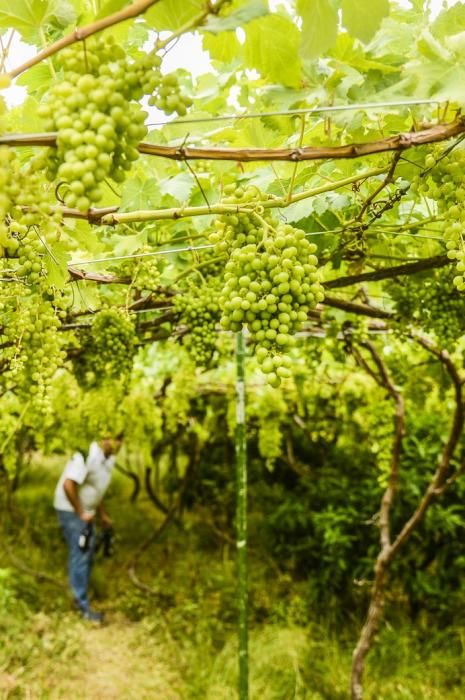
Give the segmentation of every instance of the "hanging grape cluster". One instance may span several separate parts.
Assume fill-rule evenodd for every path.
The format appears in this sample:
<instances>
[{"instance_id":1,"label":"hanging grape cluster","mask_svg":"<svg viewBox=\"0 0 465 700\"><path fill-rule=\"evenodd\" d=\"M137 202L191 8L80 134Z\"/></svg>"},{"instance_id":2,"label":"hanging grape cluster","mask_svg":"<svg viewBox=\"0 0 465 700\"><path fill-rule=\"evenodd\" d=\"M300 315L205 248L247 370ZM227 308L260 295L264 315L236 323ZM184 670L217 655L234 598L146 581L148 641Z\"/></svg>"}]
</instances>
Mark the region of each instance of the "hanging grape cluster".
<instances>
[{"instance_id":1,"label":"hanging grape cluster","mask_svg":"<svg viewBox=\"0 0 465 700\"><path fill-rule=\"evenodd\" d=\"M141 292L152 292L157 290L160 286L161 272L166 262L161 257L152 255L153 250L150 246L146 245L136 252L142 257L133 257L121 265L118 269L118 274L130 277L133 290Z\"/></svg>"},{"instance_id":2,"label":"hanging grape cluster","mask_svg":"<svg viewBox=\"0 0 465 700\"><path fill-rule=\"evenodd\" d=\"M44 413L50 410L50 390L53 377L58 367L62 365L65 359L62 339L57 331L61 323L50 299L38 295L14 298L13 294L21 289L22 285L17 285L17 288L10 291L10 295L5 295L0 306L0 316L2 327L0 342L5 346L2 351L2 359L8 368L3 379L7 386L14 386L18 395L38 413Z\"/></svg>"},{"instance_id":3,"label":"hanging grape cluster","mask_svg":"<svg viewBox=\"0 0 465 700\"><path fill-rule=\"evenodd\" d=\"M451 348L464 333L465 305L465 297L454 287L454 277L453 272L440 270L432 276L419 275L404 278L389 285L389 292L395 303L397 313L404 323L418 325L423 330L434 334L440 346L446 348Z\"/></svg>"},{"instance_id":4,"label":"hanging grape cluster","mask_svg":"<svg viewBox=\"0 0 465 700\"><path fill-rule=\"evenodd\" d=\"M275 222L260 203L265 197L254 187L243 189L233 186L226 188L224 204L234 204L243 210L236 214L220 217L215 223L216 230L210 234L209 239L220 253L227 253L229 259L225 266L224 285L220 299L222 313L221 324L224 329L236 332L246 326L255 345L255 355L271 386L279 386L282 379L291 376L289 350L294 344L294 336L307 318L308 311L324 298L322 288L318 280L316 246L308 242L303 231L286 224Z\"/></svg>"},{"instance_id":5,"label":"hanging grape cluster","mask_svg":"<svg viewBox=\"0 0 465 700\"><path fill-rule=\"evenodd\" d=\"M82 341L82 350L75 359L76 375L81 383L85 386L99 386L111 381L129 377L131 372L136 348L135 343L136 339L134 326L132 321L126 313L117 309L106 309L97 313L93 320L90 331Z\"/></svg>"},{"instance_id":6,"label":"hanging grape cluster","mask_svg":"<svg viewBox=\"0 0 465 700\"><path fill-rule=\"evenodd\" d=\"M69 46L60 53L58 59L63 70L63 80L52 87L48 100L39 107L38 114L46 120L46 130L57 131L56 149L50 150L47 161L49 179L64 183L58 190L66 205L84 211L102 199L102 184L109 176L116 182L123 182L127 172L138 157L137 147L148 131L144 123L147 115L137 102L144 95L156 92L155 102L170 112L184 113L191 100L181 95L176 77L171 74L162 76L160 70L161 59L155 54L140 54L131 60L111 36L90 39Z\"/></svg>"},{"instance_id":7,"label":"hanging grape cluster","mask_svg":"<svg viewBox=\"0 0 465 700\"><path fill-rule=\"evenodd\" d=\"M205 367L209 365L216 346L217 334L216 326L220 318L219 289L213 284L198 286L191 284L184 291L176 296L173 303L175 311L179 314L179 321L188 327L188 334L183 338L183 342L189 354L198 366Z\"/></svg>"},{"instance_id":8,"label":"hanging grape cluster","mask_svg":"<svg viewBox=\"0 0 465 700\"><path fill-rule=\"evenodd\" d=\"M437 147L425 157L425 165L428 170L412 182L411 191L419 193L436 201L438 206L438 212L444 220L444 236L449 259L457 261L456 269L458 273L454 278L454 283L459 291L465 291L465 243L463 235L465 224L465 189L463 175L465 168L465 150L461 148L456 148L446 155Z\"/></svg>"},{"instance_id":9,"label":"hanging grape cluster","mask_svg":"<svg viewBox=\"0 0 465 700\"><path fill-rule=\"evenodd\" d=\"M60 213L50 202L48 194L41 184L39 175L29 169L21 169L19 161L14 153L6 147L0 147L0 246L4 255L17 258L19 263L13 273L30 287L44 281L45 266L44 257L46 253L60 237L62 218Z\"/></svg>"},{"instance_id":10,"label":"hanging grape cluster","mask_svg":"<svg viewBox=\"0 0 465 700\"><path fill-rule=\"evenodd\" d=\"M65 356L62 350L62 341L57 331L60 324L59 315L53 300L55 294L47 279L46 255L49 255L49 264L53 264L53 245L61 236L61 216L51 204L47 191L41 185L39 175L28 166L22 167L14 152L4 147L0 147L0 244L4 258L4 268L0 308L1 346L0 359L5 387L15 386L17 392L40 414L50 409L49 396L52 379L57 368L63 364Z\"/></svg>"}]
</instances>

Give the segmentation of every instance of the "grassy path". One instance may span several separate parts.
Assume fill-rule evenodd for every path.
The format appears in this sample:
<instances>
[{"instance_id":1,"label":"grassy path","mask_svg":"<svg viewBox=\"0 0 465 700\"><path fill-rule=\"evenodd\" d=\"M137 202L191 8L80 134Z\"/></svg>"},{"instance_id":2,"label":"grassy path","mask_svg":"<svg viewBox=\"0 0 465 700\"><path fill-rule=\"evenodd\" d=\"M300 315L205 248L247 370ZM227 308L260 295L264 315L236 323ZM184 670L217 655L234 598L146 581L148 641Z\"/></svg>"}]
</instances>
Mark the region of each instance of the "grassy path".
<instances>
[{"instance_id":1,"label":"grassy path","mask_svg":"<svg viewBox=\"0 0 465 700\"><path fill-rule=\"evenodd\" d=\"M20 698L26 700L143 700L182 700L182 682L169 653L142 623L133 623L120 616L112 615L102 627L83 622L74 616L67 615L63 621L67 628L68 643L62 647L61 653L57 654L55 644L52 656L43 664L35 665L13 674L0 674L0 699L4 700Z\"/></svg>"},{"instance_id":2,"label":"grassy path","mask_svg":"<svg viewBox=\"0 0 465 700\"><path fill-rule=\"evenodd\" d=\"M175 673L169 666L166 654L154 639L149 639L145 631L141 630L139 625L121 620L116 620L101 627L92 626L84 632L82 656L76 660L80 668L76 678L62 689L66 691L62 697L82 698L86 700L139 700L153 698L162 698L166 700L180 700L179 683Z\"/></svg>"}]
</instances>

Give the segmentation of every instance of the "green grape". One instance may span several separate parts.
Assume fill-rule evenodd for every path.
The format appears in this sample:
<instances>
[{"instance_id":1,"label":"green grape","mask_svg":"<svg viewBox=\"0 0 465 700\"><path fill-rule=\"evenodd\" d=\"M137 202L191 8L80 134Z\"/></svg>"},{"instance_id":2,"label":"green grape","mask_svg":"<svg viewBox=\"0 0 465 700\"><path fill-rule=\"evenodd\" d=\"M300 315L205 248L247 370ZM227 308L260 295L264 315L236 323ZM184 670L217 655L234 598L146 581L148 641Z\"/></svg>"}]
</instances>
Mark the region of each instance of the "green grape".
<instances>
[{"instance_id":1,"label":"green grape","mask_svg":"<svg viewBox=\"0 0 465 700\"><path fill-rule=\"evenodd\" d=\"M14 274L30 287L42 286L46 285L44 257L48 246L52 246L60 238L62 220L60 212L55 210L49 200L48 194L41 184L39 174L29 168L21 169L17 157L6 147L0 147L0 245L9 256L17 258L18 264ZM36 168L33 160L30 167Z\"/></svg>"},{"instance_id":2,"label":"green grape","mask_svg":"<svg viewBox=\"0 0 465 700\"><path fill-rule=\"evenodd\" d=\"M61 214L54 209L36 171L37 162L34 158L23 168L14 153L4 147L0 147L0 243L3 254L10 256L3 261L7 267L2 276L11 283L1 283L1 341L0 360L2 368L2 384L5 389L13 387L29 408L29 416L42 417L50 411L50 394L51 384L56 371L65 361L61 338L58 330L60 323L54 301L55 292L48 282L45 258L61 235Z\"/></svg>"},{"instance_id":3,"label":"green grape","mask_svg":"<svg viewBox=\"0 0 465 700\"><path fill-rule=\"evenodd\" d=\"M174 297L174 310L179 314L179 321L188 327L188 334L184 336L183 343L191 357L198 366L205 367L209 365L216 347L217 333L216 327L220 316L219 291L214 281L210 284L196 287L191 282L183 292Z\"/></svg>"},{"instance_id":4,"label":"green grape","mask_svg":"<svg viewBox=\"0 0 465 700\"><path fill-rule=\"evenodd\" d=\"M133 59L110 37L94 37L66 48L59 54L58 62L63 71L63 80L52 87L47 101L39 106L38 115L45 120L45 129L58 132L56 147L48 152L47 177L52 181L58 180L61 184L60 193L66 206L84 211L101 200L103 195L102 182L110 177L117 183L123 182L134 161L139 157L138 144L147 134L145 120L147 115L137 102L145 95L155 93L149 100L150 105L154 102L169 113L185 114L191 100L181 95L176 76L172 74L162 76L160 69L161 59L155 54L138 53Z\"/></svg>"},{"instance_id":5,"label":"green grape","mask_svg":"<svg viewBox=\"0 0 465 700\"><path fill-rule=\"evenodd\" d=\"M463 176L465 165L465 149L456 146L450 153L444 155L438 146L426 156L425 163L428 171L416 177L412 182L411 190L436 201L439 213L443 222L443 234L449 259L457 261L456 272L453 282L459 291L465 291L465 249L463 235L463 231L465 224L465 186Z\"/></svg>"},{"instance_id":6,"label":"green grape","mask_svg":"<svg viewBox=\"0 0 465 700\"><path fill-rule=\"evenodd\" d=\"M228 255L224 276L224 284L220 300L222 312L221 325L225 330L238 331L245 325L250 333L257 359L271 386L278 387L284 379L291 377L289 351L293 345L295 333L300 330L310 309L323 299L322 287L318 281L316 247L308 241L303 231L274 220L261 203L265 198L256 188L252 187L245 190L231 186L225 189L225 201L251 210L221 217L215 223L215 229L208 238L215 246L216 252Z\"/></svg>"},{"instance_id":7,"label":"green grape","mask_svg":"<svg viewBox=\"0 0 465 700\"><path fill-rule=\"evenodd\" d=\"M97 313L94 317L90 331L82 343L82 350L75 359L75 368L78 379L83 385L92 386L99 386L109 381L129 377L132 369L133 359L136 349L135 341L136 339L134 325L127 314L117 309L107 309Z\"/></svg>"},{"instance_id":8,"label":"green grape","mask_svg":"<svg viewBox=\"0 0 465 700\"><path fill-rule=\"evenodd\" d=\"M55 372L63 364L65 357L62 338L59 332L60 321L50 299L34 294L29 294L23 284L18 284L14 291L23 293L21 298L5 297L1 313L2 335L2 348L1 359L4 370L3 382L5 386L13 385L18 396L40 416L51 410L50 393Z\"/></svg>"},{"instance_id":9,"label":"green grape","mask_svg":"<svg viewBox=\"0 0 465 700\"><path fill-rule=\"evenodd\" d=\"M456 288L454 284L454 274L449 270L437 270L432 277L423 275L411 276L389 284L388 290L395 303L396 310L399 315L399 323L406 325L417 325L423 330L433 334L441 347L452 349L464 333L463 322L465 315L465 298Z\"/></svg>"},{"instance_id":10,"label":"green grape","mask_svg":"<svg viewBox=\"0 0 465 700\"><path fill-rule=\"evenodd\" d=\"M130 277L132 281L132 287L139 292L153 292L160 288L161 272L167 261L157 256L149 255L154 252L150 245L146 245L137 251L137 254L142 254L143 257L133 257L118 268L118 274Z\"/></svg>"}]
</instances>

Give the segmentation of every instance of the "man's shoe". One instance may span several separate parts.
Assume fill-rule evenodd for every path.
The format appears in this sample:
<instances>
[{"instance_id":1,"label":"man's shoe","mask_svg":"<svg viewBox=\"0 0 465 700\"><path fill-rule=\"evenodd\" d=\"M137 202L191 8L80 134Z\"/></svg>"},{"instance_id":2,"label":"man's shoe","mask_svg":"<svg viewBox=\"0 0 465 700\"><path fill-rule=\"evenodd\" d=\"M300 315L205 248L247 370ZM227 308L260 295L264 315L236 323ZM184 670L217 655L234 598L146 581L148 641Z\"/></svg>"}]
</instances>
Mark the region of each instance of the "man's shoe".
<instances>
[{"instance_id":1,"label":"man's shoe","mask_svg":"<svg viewBox=\"0 0 465 700\"><path fill-rule=\"evenodd\" d=\"M99 612L89 609L82 611L82 615L83 619L88 620L94 622L101 623L103 620L103 614Z\"/></svg>"}]
</instances>

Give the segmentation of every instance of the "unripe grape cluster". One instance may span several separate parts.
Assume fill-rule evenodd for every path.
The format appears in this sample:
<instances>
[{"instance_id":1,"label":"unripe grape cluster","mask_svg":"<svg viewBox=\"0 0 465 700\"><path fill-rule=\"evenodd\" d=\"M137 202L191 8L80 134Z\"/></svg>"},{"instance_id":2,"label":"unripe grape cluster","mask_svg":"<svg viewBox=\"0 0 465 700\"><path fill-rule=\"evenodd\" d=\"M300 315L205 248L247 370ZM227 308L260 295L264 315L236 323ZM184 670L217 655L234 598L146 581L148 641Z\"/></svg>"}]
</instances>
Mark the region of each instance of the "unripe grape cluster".
<instances>
[{"instance_id":1,"label":"unripe grape cluster","mask_svg":"<svg viewBox=\"0 0 465 700\"><path fill-rule=\"evenodd\" d=\"M10 363L8 379L12 381L18 394L26 401L31 402L33 408L40 413L50 411L50 401L49 396L53 377L58 367L62 365L65 358L60 335L57 331L61 325L50 299L35 295L20 302L2 305L2 319L4 323L1 341L15 349Z\"/></svg>"},{"instance_id":2,"label":"unripe grape cluster","mask_svg":"<svg viewBox=\"0 0 465 700\"><path fill-rule=\"evenodd\" d=\"M129 377L132 369L136 338L134 325L128 314L117 309L106 309L97 313L94 317L90 331L87 337L83 339L81 356L77 358L76 373L82 384L90 386L99 386L113 380Z\"/></svg>"},{"instance_id":3,"label":"unripe grape cluster","mask_svg":"<svg viewBox=\"0 0 465 700\"><path fill-rule=\"evenodd\" d=\"M166 262L158 256L150 255L153 251L150 246L146 245L136 252L143 255L140 257L133 257L118 268L119 274L131 277L133 288L141 292L152 292L157 290L160 286L161 274L161 270Z\"/></svg>"},{"instance_id":4,"label":"unripe grape cluster","mask_svg":"<svg viewBox=\"0 0 465 700\"><path fill-rule=\"evenodd\" d=\"M0 147L0 245L8 255L18 257L19 264L14 273L30 287L44 281L43 274L45 270L43 258L47 246L52 246L61 235L61 214L53 208L46 191L41 184L39 175L29 169L21 169L19 162L14 153L6 147Z\"/></svg>"},{"instance_id":5,"label":"unripe grape cluster","mask_svg":"<svg viewBox=\"0 0 465 700\"><path fill-rule=\"evenodd\" d=\"M2 276L13 279L2 290L0 307L3 380L6 386L14 385L17 393L25 399L38 414L46 412L50 409L49 397L51 382L56 370L65 361L61 339L57 331L60 324L53 301L54 293L49 284L46 273L45 256L53 247L61 233L61 215L53 207L37 173L29 165L22 167L14 152L4 147L0 147L0 243L3 255L10 256L4 263L9 267Z\"/></svg>"},{"instance_id":6,"label":"unripe grape cluster","mask_svg":"<svg viewBox=\"0 0 465 700\"><path fill-rule=\"evenodd\" d=\"M449 259L457 261L456 269L458 273L454 278L453 282L459 291L465 291L465 249L463 233L465 226L465 182L463 173L465 169L465 150L459 147L454 149L448 154L444 156L438 146L425 157L425 165L428 171L424 176L419 176L412 182L411 191L419 193L436 201L438 206L438 212L444 221L444 237Z\"/></svg>"},{"instance_id":7,"label":"unripe grape cluster","mask_svg":"<svg viewBox=\"0 0 465 700\"><path fill-rule=\"evenodd\" d=\"M179 315L179 320L188 327L188 334L184 336L183 342L189 354L197 365L205 368L210 362L216 346L217 334L216 326L220 318L219 291L217 287L212 285L195 286L191 284L183 292L175 296L173 304L175 310Z\"/></svg>"},{"instance_id":8,"label":"unripe grape cluster","mask_svg":"<svg viewBox=\"0 0 465 700\"><path fill-rule=\"evenodd\" d=\"M454 275L448 270L439 270L432 276L426 277L422 275L408 277L390 284L389 291L395 303L401 322L418 325L423 330L434 334L439 345L445 349L452 348L460 337L464 335L465 297L454 287Z\"/></svg>"},{"instance_id":9,"label":"unripe grape cluster","mask_svg":"<svg viewBox=\"0 0 465 700\"><path fill-rule=\"evenodd\" d=\"M224 190L228 197L222 201L226 204L235 204L240 209L237 214L221 216L215 223L216 230L210 234L209 239L216 247L217 251L227 253L229 258L225 266L224 285L220 299L222 313L221 324L224 329L236 332L246 326L255 345L255 355L271 386L278 387L283 379L291 376L289 350L294 344L294 334L301 329L310 309L324 299L322 288L318 280L316 247L307 240L305 232L290 225L276 222L259 203L266 198L254 187L243 189L232 186Z\"/></svg>"},{"instance_id":10,"label":"unripe grape cluster","mask_svg":"<svg viewBox=\"0 0 465 700\"><path fill-rule=\"evenodd\" d=\"M39 107L38 113L45 121L47 131L58 131L56 149L51 149L47 158L47 178L63 183L58 192L67 206L85 211L92 205L100 201L103 195L102 184L108 177L119 183L124 181L127 172L139 155L137 147L148 131L144 123L147 115L137 102L145 94L156 93L169 110L184 114L191 99L180 96L176 77L170 74L162 77L160 70L161 59L155 54L140 54L131 60L111 36L106 38L96 37L69 46L59 54L59 61L64 71L63 80L52 87L48 100Z\"/></svg>"}]
</instances>

